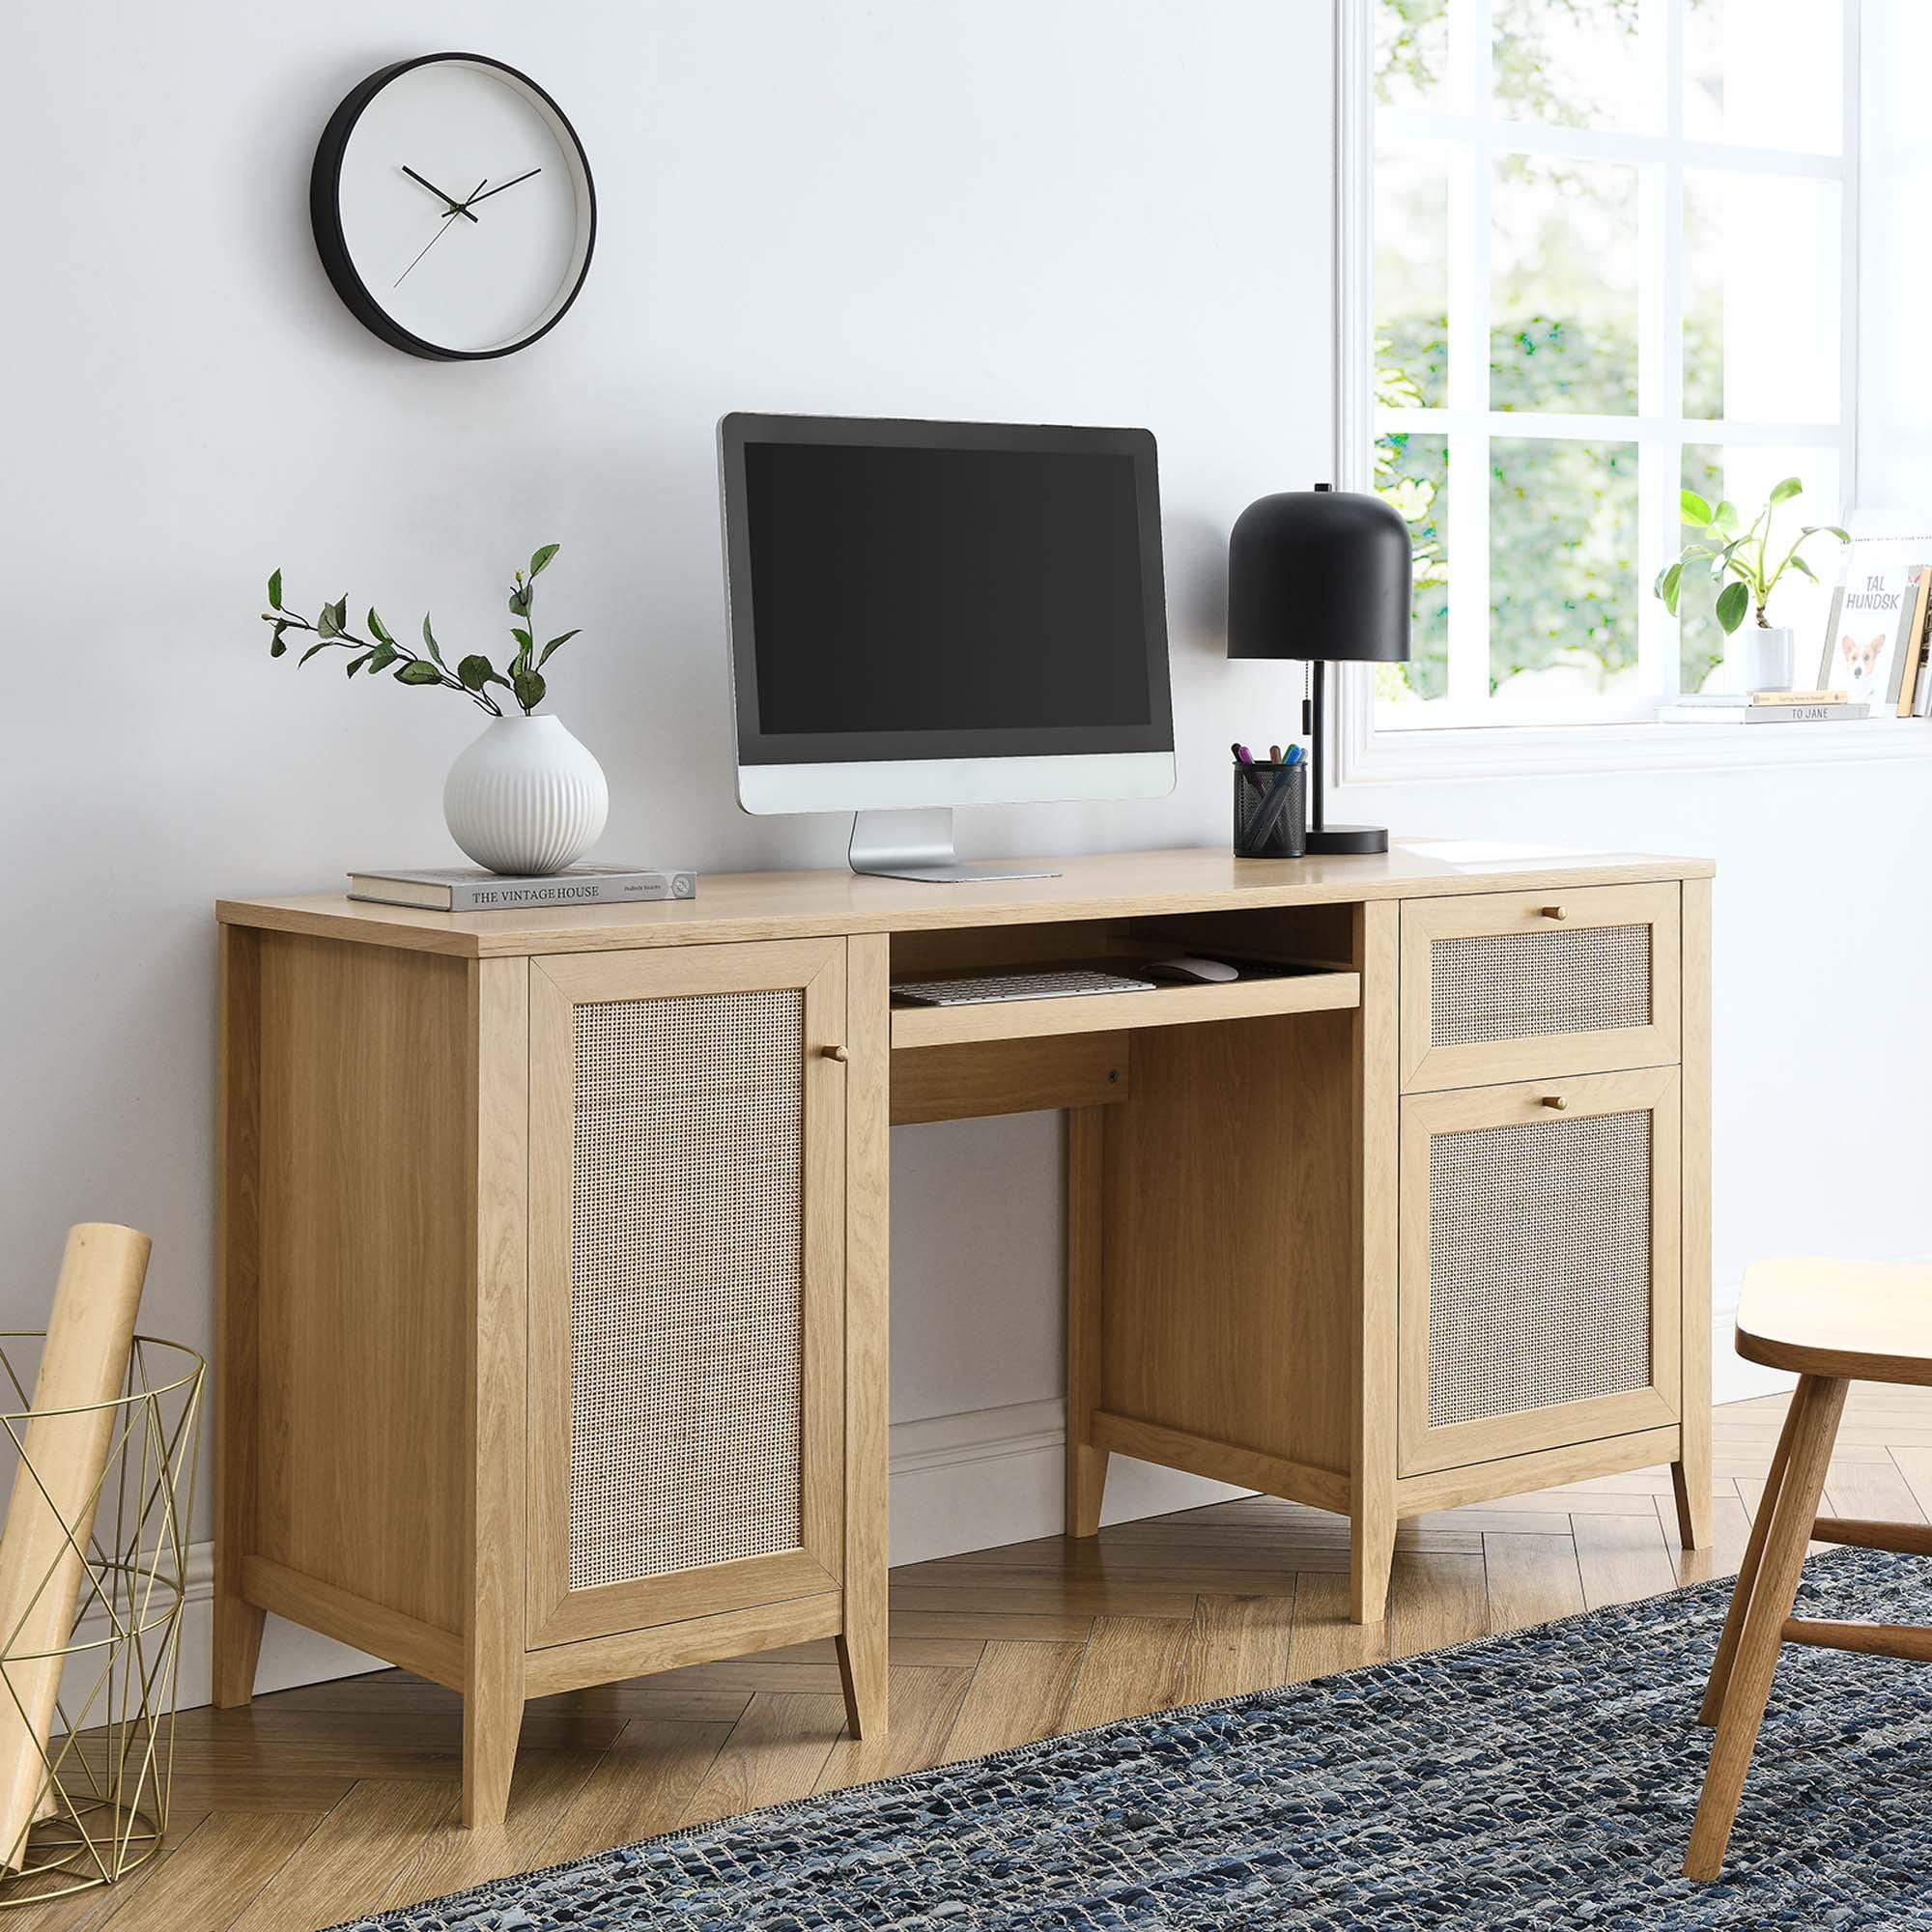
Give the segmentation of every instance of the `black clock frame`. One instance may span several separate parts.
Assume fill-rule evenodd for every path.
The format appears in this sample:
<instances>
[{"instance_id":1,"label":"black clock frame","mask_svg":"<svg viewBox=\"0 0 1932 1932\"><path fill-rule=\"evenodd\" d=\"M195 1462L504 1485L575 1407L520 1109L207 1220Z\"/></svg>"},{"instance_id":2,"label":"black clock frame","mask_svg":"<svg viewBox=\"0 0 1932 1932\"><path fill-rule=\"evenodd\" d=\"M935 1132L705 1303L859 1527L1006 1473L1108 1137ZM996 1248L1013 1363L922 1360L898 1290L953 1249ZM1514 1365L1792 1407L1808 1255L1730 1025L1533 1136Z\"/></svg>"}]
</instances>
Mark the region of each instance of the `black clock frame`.
<instances>
[{"instance_id":1,"label":"black clock frame","mask_svg":"<svg viewBox=\"0 0 1932 1932\"><path fill-rule=\"evenodd\" d=\"M312 230L324 270L345 305L371 332L394 348L425 359L450 361L496 359L527 348L555 327L575 304L594 255L597 224L596 190L587 156L575 128L552 96L532 78L499 60L470 52L439 52L397 62L369 75L344 98L325 127L312 166L309 196ZM403 327L383 307L359 275L348 247L341 221L340 176L347 144L365 107L393 79L419 67L455 62L494 69L543 100L569 138L582 173L588 223L583 257L575 282L557 310L530 334L495 348L479 351L455 350L432 343Z\"/></svg>"}]
</instances>

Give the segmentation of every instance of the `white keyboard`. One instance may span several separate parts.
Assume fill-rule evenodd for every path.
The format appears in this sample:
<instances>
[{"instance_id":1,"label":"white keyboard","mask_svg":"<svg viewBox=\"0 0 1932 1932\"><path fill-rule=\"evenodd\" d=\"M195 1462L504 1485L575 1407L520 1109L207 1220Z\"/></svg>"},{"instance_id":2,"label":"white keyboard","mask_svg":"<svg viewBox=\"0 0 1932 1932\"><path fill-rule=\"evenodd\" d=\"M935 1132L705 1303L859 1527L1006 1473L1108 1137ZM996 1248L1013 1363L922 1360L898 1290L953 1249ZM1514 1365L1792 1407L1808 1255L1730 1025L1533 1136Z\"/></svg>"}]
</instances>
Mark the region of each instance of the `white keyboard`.
<instances>
[{"instance_id":1,"label":"white keyboard","mask_svg":"<svg viewBox=\"0 0 1932 1932\"><path fill-rule=\"evenodd\" d=\"M946 1007L1156 989L1153 981L1085 969L1068 969L1031 974L1019 974L964 979L892 983L892 992L905 999Z\"/></svg>"}]
</instances>

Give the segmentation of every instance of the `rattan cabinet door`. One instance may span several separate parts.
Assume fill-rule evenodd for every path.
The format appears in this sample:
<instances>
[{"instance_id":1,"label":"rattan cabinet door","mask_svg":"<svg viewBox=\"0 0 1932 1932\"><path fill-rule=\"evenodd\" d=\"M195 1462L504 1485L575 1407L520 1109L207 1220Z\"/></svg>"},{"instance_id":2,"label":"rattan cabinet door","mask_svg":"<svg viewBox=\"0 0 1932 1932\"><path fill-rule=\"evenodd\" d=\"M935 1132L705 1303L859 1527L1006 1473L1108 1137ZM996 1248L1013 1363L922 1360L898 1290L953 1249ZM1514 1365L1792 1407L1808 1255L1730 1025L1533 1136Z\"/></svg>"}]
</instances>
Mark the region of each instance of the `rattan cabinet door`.
<instances>
[{"instance_id":1,"label":"rattan cabinet door","mask_svg":"<svg viewBox=\"0 0 1932 1932\"><path fill-rule=\"evenodd\" d=\"M1399 1256L1399 1472L1408 1476L1671 1424L1681 1417L1682 1275L1680 1073L1673 1067L1411 1096L1402 1103Z\"/></svg>"},{"instance_id":2,"label":"rattan cabinet door","mask_svg":"<svg viewBox=\"0 0 1932 1932\"><path fill-rule=\"evenodd\" d=\"M777 1602L836 1587L841 1574L845 947L841 940L681 948L533 959L530 1001L531 1147L529 1639L536 1647Z\"/></svg>"},{"instance_id":3,"label":"rattan cabinet door","mask_svg":"<svg viewBox=\"0 0 1932 1932\"><path fill-rule=\"evenodd\" d=\"M1402 913L1401 1063L1405 1092L1456 1088L1559 1073L1585 1073L1676 1063L1681 1058L1681 888L1668 883L1444 897L1405 901Z\"/></svg>"}]
</instances>

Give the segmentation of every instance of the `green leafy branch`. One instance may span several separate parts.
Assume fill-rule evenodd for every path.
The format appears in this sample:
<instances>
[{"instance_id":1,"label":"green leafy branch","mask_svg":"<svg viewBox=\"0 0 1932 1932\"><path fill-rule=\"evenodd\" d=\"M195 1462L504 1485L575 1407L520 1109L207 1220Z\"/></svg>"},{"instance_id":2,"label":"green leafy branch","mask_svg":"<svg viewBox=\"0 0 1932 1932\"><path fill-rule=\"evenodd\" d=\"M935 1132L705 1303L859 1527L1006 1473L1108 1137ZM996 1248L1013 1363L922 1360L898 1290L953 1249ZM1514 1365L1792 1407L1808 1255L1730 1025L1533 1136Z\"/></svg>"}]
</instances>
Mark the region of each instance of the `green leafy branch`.
<instances>
[{"instance_id":1,"label":"green leafy branch","mask_svg":"<svg viewBox=\"0 0 1932 1932\"><path fill-rule=\"evenodd\" d=\"M1715 602L1715 615L1725 634L1735 633L1750 609L1760 626L1768 626L1767 600L1789 568L1815 582L1817 575L1799 551L1813 535L1828 534L1849 544L1849 532L1833 525L1804 526L1776 563L1772 563L1771 531L1775 508L1802 494L1801 479L1788 476L1774 487L1764 507L1748 526L1741 526L1737 510L1727 499L1713 506L1698 492L1681 491L1681 521L1703 533L1683 547L1678 559L1661 571L1652 588L1674 617L1678 612L1685 569L1707 564L1711 580L1723 585Z\"/></svg>"},{"instance_id":2,"label":"green leafy branch","mask_svg":"<svg viewBox=\"0 0 1932 1932\"><path fill-rule=\"evenodd\" d=\"M277 567L268 579L268 609L261 617L272 626L269 654L277 659L289 652L288 633L311 636L316 639L298 658L298 668L325 650L339 648L352 653L345 673L352 678L366 669L372 677L393 668L395 680L405 685L459 691L493 718L506 715L489 687L505 689L526 717L533 713L548 692L540 668L580 631L573 629L549 639L539 651L533 640L534 581L558 554L559 544L544 544L531 556L527 570L515 571L508 610L520 621L511 629L516 647L503 672L483 653L465 655L452 669L445 660L426 613L422 623L423 655L397 640L372 606L367 614L367 638L349 630L346 595L324 605L313 623L284 604L282 571Z\"/></svg>"}]
</instances>

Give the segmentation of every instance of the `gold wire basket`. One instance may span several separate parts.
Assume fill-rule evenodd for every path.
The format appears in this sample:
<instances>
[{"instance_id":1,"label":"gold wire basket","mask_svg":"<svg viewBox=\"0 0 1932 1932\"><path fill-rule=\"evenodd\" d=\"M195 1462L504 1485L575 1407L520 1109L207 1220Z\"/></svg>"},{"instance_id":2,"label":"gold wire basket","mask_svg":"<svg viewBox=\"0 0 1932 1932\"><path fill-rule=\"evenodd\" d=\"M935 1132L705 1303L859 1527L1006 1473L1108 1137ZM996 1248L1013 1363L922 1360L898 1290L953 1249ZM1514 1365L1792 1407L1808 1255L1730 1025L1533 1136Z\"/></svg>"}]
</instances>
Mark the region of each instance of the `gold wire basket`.
<instances>
[{"instance_id":1,"label":"gold wire basket","mask_svg":"<svg viewBox=\"0 0 1932 1932\"><path fill-rule=\"evenodd\" d=\"M167 1828L174 1735L174 1708L205 1363L199 1354L181 1344L136 1335L121 1397L50 1413L71 1416L111 1411L108 1453L99 1483L87 1500L93 1528L82 1540L79 1516L63 1522L65 1541L40 1588L50 1589L78 1554L82 1568L75 1617L66 1644L20 1649L20 1630L0 1631L0 1695L24 1717L14 1671L58 1657L61 1676L52 1733L43 1748L39 1797L29 1830L0 1850L0 1911L114 1883L154 1855ZM58 1493L52 1472L36 1471L26 1450L33 1390L43 1333L0 1332L0 1496L20 1480Z\"/></svg>"}]
</instances>

